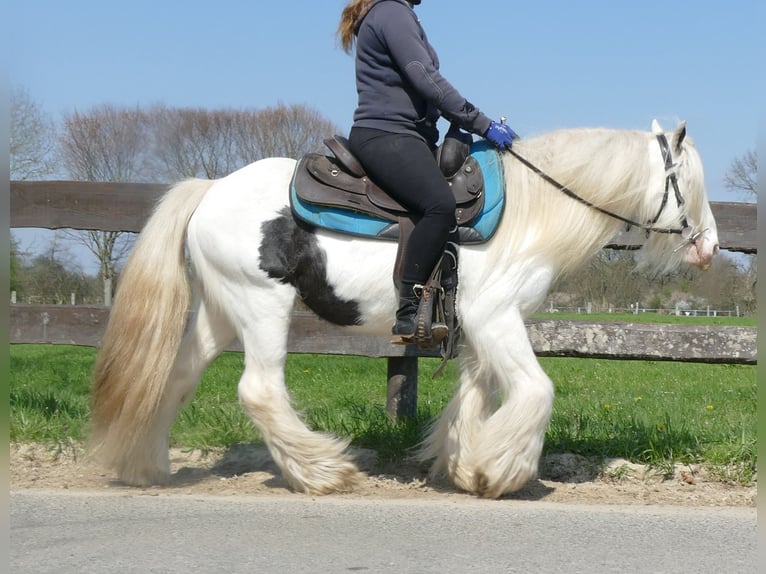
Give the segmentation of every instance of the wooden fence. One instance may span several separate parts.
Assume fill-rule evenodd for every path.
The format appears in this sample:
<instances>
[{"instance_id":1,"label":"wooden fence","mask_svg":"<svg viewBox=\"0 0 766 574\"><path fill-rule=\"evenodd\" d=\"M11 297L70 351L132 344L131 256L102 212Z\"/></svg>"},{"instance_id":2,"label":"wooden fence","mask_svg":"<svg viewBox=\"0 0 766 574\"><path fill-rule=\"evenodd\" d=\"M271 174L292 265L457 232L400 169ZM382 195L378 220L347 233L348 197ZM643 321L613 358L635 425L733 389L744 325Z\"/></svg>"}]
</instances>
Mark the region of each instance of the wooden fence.
<instances>
[{"instance_id":1,"label":"wooden fence","mask_svg":"<svg viewBox=\"0 0 766 574\"><path fill-rule=\"evenodd\" d=\"M541 356L556 356L756 364L756 329L751 327L621 323L551 320L528 320L527 328L535 353ZM67 228L89 230L139 232L158 198L168 187L161 184L147 184L47 181L43 182L11 182L10 220L11 228L28 227L54 229ZM306 309L298 308L294 313L288 348L288 352L368 356L388 359L387 408L391 416L410 416L416 412L418 357L433 356L409 346L392 345L386 336L350 335L322 320ZM12 343L50 343L99 346L110 309L104 307L12 304L10 311L10 339ZM743 253L757 253L756 204L713 203L712 207L718 224L721 249ZM609 248L635 248L643 242L643 234L626 233L615 236ZM230 350L242 350L238 343Z\"/></svg>"}]
</instances>

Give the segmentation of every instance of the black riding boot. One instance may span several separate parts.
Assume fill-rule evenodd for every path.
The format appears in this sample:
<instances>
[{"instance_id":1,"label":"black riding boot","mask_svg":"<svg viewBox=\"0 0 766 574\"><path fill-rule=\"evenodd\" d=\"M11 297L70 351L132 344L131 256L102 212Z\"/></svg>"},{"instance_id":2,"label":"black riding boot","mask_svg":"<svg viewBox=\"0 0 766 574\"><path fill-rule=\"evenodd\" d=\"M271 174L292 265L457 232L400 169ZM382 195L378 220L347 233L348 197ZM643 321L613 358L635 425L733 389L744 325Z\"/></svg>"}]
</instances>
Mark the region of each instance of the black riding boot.
<instances>
[{"instance_id":1,"label":"black riding boot","mask_svg":"<svg viewBox=\"0 0 766 574\"><path fill-rule=\"evenodd\" d=\"M416 330L416 323L415 319L419 303L419 298L416 294L414 288L415 283L402 281L399 290L399 303L396 315L396 322L392 329L392 334L406 338L413 338Z\"/></svg>"}]
</instances>

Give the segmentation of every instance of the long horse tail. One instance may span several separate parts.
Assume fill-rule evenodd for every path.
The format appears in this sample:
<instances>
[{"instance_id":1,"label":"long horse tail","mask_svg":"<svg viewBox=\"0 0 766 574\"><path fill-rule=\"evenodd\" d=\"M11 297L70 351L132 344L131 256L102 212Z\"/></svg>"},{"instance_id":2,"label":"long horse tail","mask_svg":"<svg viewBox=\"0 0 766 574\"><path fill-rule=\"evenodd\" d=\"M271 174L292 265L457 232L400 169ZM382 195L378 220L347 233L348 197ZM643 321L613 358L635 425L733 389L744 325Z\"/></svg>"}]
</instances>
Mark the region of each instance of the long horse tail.
<instances>
[{"instance_id":1,"label":"long horse tail","mask_svg":"<svg viewBox=\"0 0 766 574\"><path fill-rule=\"evenodd\" d=\"M166 471L147 462L155 455L141 451L150 450L158 429L153 429L158 409L178 351L187 321L187 313L191 299L191 289L186 267L184 245L189 220L212 184L213 180L189 179L178 184L166 193L143 228L120 276L119 284L93 374L91 448L96 456L107 465L116 468L121 479L131 484L147 484L166 480Z\"/></svg>"}]
</instances>

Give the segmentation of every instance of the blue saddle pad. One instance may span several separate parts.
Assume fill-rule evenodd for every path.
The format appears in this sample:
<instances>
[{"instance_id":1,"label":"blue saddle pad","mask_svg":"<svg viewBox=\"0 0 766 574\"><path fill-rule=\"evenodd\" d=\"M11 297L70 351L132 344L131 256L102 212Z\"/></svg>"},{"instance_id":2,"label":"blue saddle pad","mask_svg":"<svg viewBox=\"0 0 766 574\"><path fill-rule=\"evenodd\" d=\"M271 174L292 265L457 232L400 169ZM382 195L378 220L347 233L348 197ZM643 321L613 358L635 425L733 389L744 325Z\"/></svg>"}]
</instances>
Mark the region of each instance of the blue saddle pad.
<instances>
[{"instance_id":1,"label":"blue saddle pad","mask_svg":"<svg viewBox=\"0 0 766 574\"><path fill-rule=\"evenodd\" d=\"M465 228L461 228L461 243L481 243L491 238L497 227L501 217L505 201L503 172L501 159L498 153L488 142L483 140L472 143L471 154L479 164L483 175L485 199L482 210ZM291 182L290 195L292 211L297 218L317 227L341 233L370 238L392 240L398 240L398 235L394 229L398 224L355 211L306 203L298 197L293 182Z\"/></svg>"}]
</instances>

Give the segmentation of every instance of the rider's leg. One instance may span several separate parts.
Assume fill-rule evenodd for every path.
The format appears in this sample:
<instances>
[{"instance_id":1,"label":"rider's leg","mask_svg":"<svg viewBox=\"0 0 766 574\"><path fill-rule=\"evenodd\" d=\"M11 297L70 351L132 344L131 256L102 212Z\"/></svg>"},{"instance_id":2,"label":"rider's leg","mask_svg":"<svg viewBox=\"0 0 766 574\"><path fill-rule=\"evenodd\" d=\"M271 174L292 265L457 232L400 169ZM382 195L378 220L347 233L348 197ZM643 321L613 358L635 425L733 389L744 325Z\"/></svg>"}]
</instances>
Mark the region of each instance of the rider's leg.
<instances>
[{"instance_id":1,"label":"rider's leg","mask_svg":"<svg viewBox=\"0 0 766 574\"><path fill-rule=\"evenodd\" d=\"M432 148L422 139L412 135L383 132L378 130L353 128L349 138L351 150L361 162L370 178L419 217L405 248L398 312L392 333L406 337L414 335L417 306L417 296L413 289L414 285L425 285L434 267L443 253L450 231L455 228L455 201L452 191L437 164Z\"/></svg>"}]
</instances>

